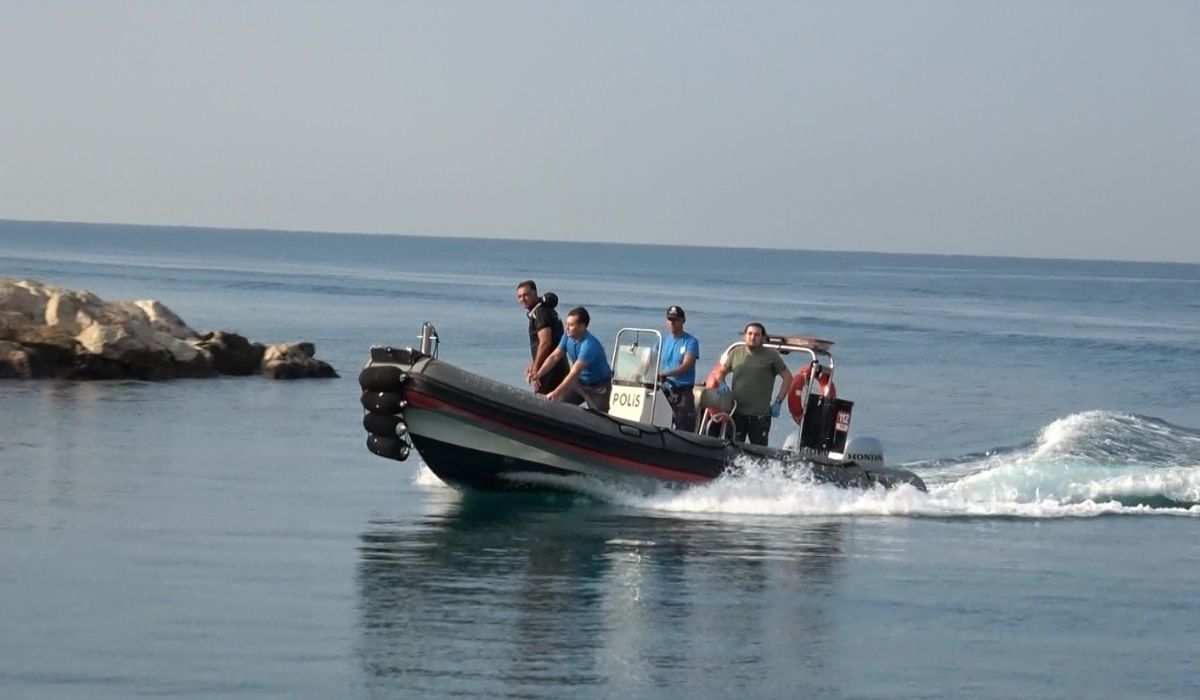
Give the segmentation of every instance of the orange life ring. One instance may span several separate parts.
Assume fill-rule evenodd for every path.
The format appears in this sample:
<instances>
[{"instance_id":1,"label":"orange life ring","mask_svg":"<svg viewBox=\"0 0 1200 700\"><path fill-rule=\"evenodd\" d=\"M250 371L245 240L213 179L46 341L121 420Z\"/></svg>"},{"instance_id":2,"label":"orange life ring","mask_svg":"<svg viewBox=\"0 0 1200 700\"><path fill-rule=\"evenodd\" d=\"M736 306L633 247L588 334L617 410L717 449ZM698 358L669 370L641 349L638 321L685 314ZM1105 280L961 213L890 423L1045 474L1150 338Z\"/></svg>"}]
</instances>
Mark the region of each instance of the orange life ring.
<instances>
[{"instance_id":1,"label":"orange life ring","mask_svg":"<svg viewBox=\"0 0 1200 700\"><path fill-rule=\"evenodd\" d=\"M788 390L787 407L795 422L799 424L803 420L804 412L804 393L811 380L812 365L806 365L794 375Z\"/></svg>"},{"instance_id":2,"label":"orange life ring","mask_svg":"<svg viewBox=\"0 0 1200 700\"><path fill-rule=\"evenodd\" d=\"M788 391L788 410L797 424L801 423L805 414L804 395L812 377L812 365L810 364L799 370L794 376ZM822 395L832 399L836 397L836 387L831 378L831 374L823 368L817 375L818 389Z\"/></svg>"}]
</instances>

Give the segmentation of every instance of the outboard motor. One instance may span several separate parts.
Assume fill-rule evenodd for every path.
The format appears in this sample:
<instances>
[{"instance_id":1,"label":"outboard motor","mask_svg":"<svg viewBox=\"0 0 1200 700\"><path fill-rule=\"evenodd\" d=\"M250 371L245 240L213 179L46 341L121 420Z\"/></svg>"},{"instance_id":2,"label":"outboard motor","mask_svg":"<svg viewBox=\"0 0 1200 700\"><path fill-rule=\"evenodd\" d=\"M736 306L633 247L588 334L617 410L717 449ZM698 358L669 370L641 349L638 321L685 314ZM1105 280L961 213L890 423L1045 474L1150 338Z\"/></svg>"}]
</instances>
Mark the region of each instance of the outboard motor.
<instances>
[{"instance_id":1,"label":"outboard motor","mask_svg":"<svg viewBox=\"0 0 1200 700\"><path fill-rule=\"evenodd\" d=\"M877 438L869 436L855 436L847 442L843 459L848 462L854 462L859 466L870 470L884 467L884 453L881 441Z\"/></svg>"},{"instance_id":2,"label":"outboard motor","mask_svg":"<svg viewBox=\"0 0 1200 700\"><path fill-rule=\"evenodd\" d=\"M809 450L821 453L828 453L831 458L841 459L846 447L853 405L852 401L822 395L814 391L808 398L799 442L801 450Z\"/></svg>"}]
</instances>

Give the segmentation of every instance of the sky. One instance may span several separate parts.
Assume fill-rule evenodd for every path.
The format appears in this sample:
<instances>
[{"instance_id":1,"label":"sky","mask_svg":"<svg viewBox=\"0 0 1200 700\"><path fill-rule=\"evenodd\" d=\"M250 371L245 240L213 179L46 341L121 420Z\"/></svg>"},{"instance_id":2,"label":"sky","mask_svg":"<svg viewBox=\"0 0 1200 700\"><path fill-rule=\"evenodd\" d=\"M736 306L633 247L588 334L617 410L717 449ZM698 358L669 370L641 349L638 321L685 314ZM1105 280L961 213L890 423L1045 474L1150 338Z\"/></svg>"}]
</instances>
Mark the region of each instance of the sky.
<instances>
[{"instance_id":1,"label":"sky","mask_svg":"<svg viewBox=\"0 0 1200 700\"><path fill-rule=\"evenodd\" d=\"M174 2L3 0L0 9L0 218L295 230L1036 257L1200 262L1200 1L641 2L603 1Z\"/></svg>"}]
</instances>

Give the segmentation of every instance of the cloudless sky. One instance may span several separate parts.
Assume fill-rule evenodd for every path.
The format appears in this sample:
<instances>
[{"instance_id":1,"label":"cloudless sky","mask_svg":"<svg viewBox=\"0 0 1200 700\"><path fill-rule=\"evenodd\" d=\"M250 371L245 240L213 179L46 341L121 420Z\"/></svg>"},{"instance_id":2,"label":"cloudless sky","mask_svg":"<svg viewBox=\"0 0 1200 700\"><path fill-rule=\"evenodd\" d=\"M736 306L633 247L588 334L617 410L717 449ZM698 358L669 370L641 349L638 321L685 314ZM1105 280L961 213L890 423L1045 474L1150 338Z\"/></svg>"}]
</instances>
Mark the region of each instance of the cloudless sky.
<instances>
[{"instance_id":1,"label":"cloudless sky","mask_svg":"<svg viewBox=\"0 0 1200 700\"><path fill-rule=\"evenodd\" d=\"M1200 1L826 2L297 2L237 1L175 2L3 0L0 4L0 218L518 238L1200 262Z\"/></svg>"}]
</instances>

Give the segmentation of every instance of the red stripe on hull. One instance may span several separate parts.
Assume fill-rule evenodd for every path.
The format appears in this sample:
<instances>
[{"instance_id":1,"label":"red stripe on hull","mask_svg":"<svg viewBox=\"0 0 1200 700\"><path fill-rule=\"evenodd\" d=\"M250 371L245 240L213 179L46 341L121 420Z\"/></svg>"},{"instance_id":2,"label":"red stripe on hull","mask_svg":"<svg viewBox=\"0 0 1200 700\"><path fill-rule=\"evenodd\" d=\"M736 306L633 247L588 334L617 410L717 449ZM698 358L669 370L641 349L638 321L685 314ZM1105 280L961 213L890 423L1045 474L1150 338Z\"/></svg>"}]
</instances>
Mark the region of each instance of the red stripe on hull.
<instances>
[{"instance_id":1,"label":"red stripe on hull","mask_svg":"<svg viewBox=\"0 0 1200 700\"><path fill-rule=\"evenodd\" d=\"M446 412L513 433L517 433L549 442L569 452L618 468L637 471L665 480L694 483L711 481L711 477L639 462L536 433L457 406L446 401L420 392L410 388L405 393L405 397L413 407Z\"/></svg>"}]
</instances>

